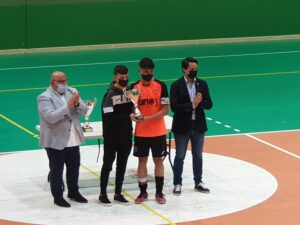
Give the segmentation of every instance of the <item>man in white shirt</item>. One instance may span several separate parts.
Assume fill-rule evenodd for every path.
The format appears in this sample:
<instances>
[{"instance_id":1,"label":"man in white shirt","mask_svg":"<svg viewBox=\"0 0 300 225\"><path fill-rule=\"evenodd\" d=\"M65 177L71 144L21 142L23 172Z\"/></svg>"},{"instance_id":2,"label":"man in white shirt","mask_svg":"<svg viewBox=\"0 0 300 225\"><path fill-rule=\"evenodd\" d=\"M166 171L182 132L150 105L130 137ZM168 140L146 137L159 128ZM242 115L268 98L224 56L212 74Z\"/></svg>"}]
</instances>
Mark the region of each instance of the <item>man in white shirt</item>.
<instances>
[{"instance_id":1,"label":"man in white shirt","mask_svg":"<svg viewBox=\"0 0 300 225\"><path fill-rule=\"evenodd\" d=\"M87 200L79 192L78 182L80 163L80 156L79 145L85 141L79 119L81 115L85 115L87 111L87 107L81 99L77 90L67 86L67 77L63 72L57 71L51 75L51 83L47 90L37 97L38 109L40 117L40 145L45 148L49 159L50 172L49 176L50 180L51 192L54 198L54 203L59 206L64 207L68 207L72 206L63 198L63 174L64 164L66 164L67 173L66 173L68 192L68 198L81 203L87 203Z\"/></svg>"}]
</instances>

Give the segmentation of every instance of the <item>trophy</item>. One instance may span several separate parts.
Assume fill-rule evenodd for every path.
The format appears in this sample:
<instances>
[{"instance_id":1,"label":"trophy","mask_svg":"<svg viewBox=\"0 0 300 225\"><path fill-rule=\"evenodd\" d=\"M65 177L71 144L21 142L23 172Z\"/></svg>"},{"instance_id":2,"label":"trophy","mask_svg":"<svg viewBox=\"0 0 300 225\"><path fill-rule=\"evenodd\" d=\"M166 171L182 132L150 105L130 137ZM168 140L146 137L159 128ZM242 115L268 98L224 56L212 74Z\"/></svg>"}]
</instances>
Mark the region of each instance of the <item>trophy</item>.
<instances>
[{"instance_id":1,"label":"trophy","mask_svg":"<svg viewBox=\"0 0 300 225\"><path fill-rule=\"evenodd\" d=\"M82 128L84 132L92 132L93 130L93 129L90 125L89 118L96 104L97 100L95 97L93 100L83 100L83 102L87 105L88 109L86 114L85 115L85 121Z\"/></svg>"},{"instance_id":2,"label":"trophy","mask_svg":"<svg viewBox=\"0 0 300 225\"><path fill-rule=\"evenodd\" d=\"M139 109L138 108L138 102L140 94L139 90L137 89L126 90L124 89L123 91L125 96L129 98L134 105L134 112L136 119L142 119L143 116L142 115Z\"/></svg>"}]
</instances>

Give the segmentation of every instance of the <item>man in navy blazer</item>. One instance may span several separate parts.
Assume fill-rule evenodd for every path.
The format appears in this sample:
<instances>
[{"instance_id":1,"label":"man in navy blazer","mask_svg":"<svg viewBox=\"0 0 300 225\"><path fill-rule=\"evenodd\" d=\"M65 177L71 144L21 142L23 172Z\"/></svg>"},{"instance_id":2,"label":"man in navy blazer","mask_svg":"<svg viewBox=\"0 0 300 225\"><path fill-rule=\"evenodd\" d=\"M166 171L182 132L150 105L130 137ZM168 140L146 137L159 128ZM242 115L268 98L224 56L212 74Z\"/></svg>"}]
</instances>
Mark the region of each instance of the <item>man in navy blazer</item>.
<instances>
[{"instance_id":1,"label":"man in navy blazer","mask_svg":"<svg viewBox=\"0 0 300 225\"><path fill-rule=\"evenodd\" d=\"M198 61L191 57L189 57L182 60L181 64L184 76L175 81L171 86L170 95L170 105L173 112L174 112L172 128L174 135L176 147L176 153L174 161L174 177L173 182L174 186L173 193L175 195L181 195L183 165L189 140L191 141L193 162L193 171L195 187L195 190L204 193L209 193L210 191L204 184L202 180L203 161L202 156L204 141L204 134L207 130L206 120L204 110L212 108L212 102L207 83L203 80L197 78L198 66Z\"/></svg>"},{"instance_id":2,"label":"man in navy blazer","mask_svg":"<svg viewBox=\"0 0 300 225\"><path fill-rule=\"evenodd\" d=\"M50 172L49 176L50 180L51 192L54 198L54 203L59 206L64 207L70 207L70 205L63 197L63 174L64 164L66 164L67 174L68 197L73 200L81 203L85 203L88 201L79 192L78 183L80 160L79 146L84 140L83 134L79 119L81 115L85 115L87 111L87 107L81 99L77 90L67 86L67 77L63 72L57 71L51 75L51 84L46 91L39 95L37 99L40 118L40 145L46 149L49 160Z\"/></svg>"}]
</instances>

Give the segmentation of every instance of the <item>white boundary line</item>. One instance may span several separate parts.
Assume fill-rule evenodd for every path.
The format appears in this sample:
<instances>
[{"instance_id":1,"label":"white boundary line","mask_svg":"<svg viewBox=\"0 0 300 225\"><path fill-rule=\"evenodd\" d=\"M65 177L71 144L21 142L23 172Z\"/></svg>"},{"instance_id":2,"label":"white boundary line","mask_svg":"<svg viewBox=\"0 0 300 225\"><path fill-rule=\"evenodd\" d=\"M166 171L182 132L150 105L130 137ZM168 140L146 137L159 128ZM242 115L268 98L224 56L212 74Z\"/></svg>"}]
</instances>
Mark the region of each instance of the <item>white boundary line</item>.
<instances>
[{"instance_id":1,"label":"white boundary line","mask_svg":"<svg viewBox=\"0 0 300 225\"><path fill-rule=\"evenodd\" d=\"M277 133L294 132L300 132L300 129L296 129L294 130L287 130L269 131L260 132L244 133L236 133L232 134L214 135L210 135L204 137L206 138L210 138L223 137L240 136L245 136L253 134L264 134ZM8 154L21 152L26 151L31 151L42 150L40 149L34 149L32 150L24 150L14 151L4 152L0 152L0 156L2 154ZM90 146L94 146L98 148L98 145L88 145ZM82 145L80 146L84 146L86 145ZM175 139L170 139L173 140Z\"/></svg>"},{"instance_id":2,"label":"white boundary line","mask_svg":"<svg viewBox=\"0 0 300 225\"><path fill-rule=\"evenodd\" d=\"M73 46L51 47L40 48L24 49L16 49L0 50L0 55L5 54L11 54L42 53L57 52L76 51L99 50L103 49L128 48L153 47L177 46L188 45L214 44L235 43L271 41L300 40L300 34L294 34L290 35L280 35L266 36L242 37L220 38L201 39L187 40L178 40L143 42L129 43L103 44L89 45Z\"/></svg>"},{"instance_id":3,"label":"white boundary line","mask_svg":"<svg viewBox=\"0 0 300 225\"><path fill-rule=\"evenodd\" d=\"M300 159L300 156L296 154L290 152L284 149L270 143L254 136L250 134L245 134L246 136L255 140L266 145L278 150L289 155L294 157L298 159Z\"/></svg>"},{"instance_id":4,"label":"white boundary line","mask_svg":"<svg viewBox=\"0 0 300 225\"><path fill-rule=\"evenodd\" d=\"M117 61L105 62L85 63L74 64L48 65L38 66L20 67L16 67L0 68L0 71L21 70L30 69L32 69L51 68L56 67L69 67L84 66L105 65L115 64L126 63L136 63L140 61L138 60L128 60L126 61ZM251 53L243 54L238 54L224 55L204 56L197 56L193 58L201 59L220 58L238 57L251 56L269 55L286 54L291 54L300 53L300 49L299 51L292 51L272 52ZM178 57L176 58L164 58L152 59L155 61L167 61L182 60L183 57Z\"/></svg>"},{"instance_id":5,"label":"white boundary line","mask_svg":"<svg viewBox=\"0 0 300 225\"><path fill-rule=\"evenodd\" d=\"M229 134L215 135L211 135L205 136L206 138L215 137L219 137L234 136L240 135L253 134L267 134L271 133L292 132L299 132L300 130L300 129L296 129L294 130L285 130L269 131L258 132L238 133Z\"/></svg>"}]
</instances>

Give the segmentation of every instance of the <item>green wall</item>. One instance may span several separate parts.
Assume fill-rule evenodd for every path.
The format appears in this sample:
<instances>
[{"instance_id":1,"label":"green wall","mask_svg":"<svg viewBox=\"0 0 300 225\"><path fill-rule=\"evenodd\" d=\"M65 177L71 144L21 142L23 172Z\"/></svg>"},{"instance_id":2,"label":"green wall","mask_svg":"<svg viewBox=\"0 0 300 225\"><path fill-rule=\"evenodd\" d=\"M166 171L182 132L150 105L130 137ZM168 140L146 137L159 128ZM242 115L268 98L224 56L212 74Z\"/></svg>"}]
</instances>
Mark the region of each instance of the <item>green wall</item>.
<instances>
[{"instance_id":1,"label":"green wall","mask_svg":"<svg viewBox=\"0 0 300 225\"><path fill-rule=\"evenodd\" d=\"M26 48L26 13L25 0L0 0L0 49L15 49Z\"/></svg>"},{"instance_id":2,"label":"green wall","mask_svg":"<svg viewBox=\"0 0 300 225\"><path fill-rule=\"evenodd\" d=\"M299 11L300 1L296 0L277 1L271 0L80 0L0 0L0 23L2 30L0 37L0 49L36 48L41 47L69 46L84 45L139 42L176 40L184 40L214 38L300 34L300 15Z\"/></svg>"}]
</instances>

